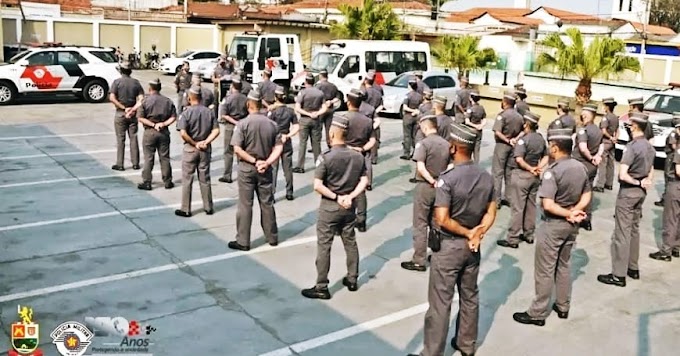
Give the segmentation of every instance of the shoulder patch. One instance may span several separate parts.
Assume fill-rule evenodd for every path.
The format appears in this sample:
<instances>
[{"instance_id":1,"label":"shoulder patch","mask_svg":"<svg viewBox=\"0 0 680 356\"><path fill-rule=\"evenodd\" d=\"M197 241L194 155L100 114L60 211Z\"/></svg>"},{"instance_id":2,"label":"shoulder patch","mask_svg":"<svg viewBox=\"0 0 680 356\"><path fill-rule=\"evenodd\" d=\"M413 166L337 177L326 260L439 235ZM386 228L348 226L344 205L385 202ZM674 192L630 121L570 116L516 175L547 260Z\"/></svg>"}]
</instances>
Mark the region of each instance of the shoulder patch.
<instances>
[{"instance_id":1,"label":"shoulder patch","mask_svg":"<svg viewBox=\"0 0 680 356\"><path fill-rule=\"evenodd\" d=\"M415 149L417 149L423 145L419 142L417 144L416 142Z\"/></svg>"},{"instance_id":2,"label":"shoulder patch","mask_svg":"<svg viewBox=\"0 0 680 356\"><path fill-rule=\"evenodd\" d=\"M520 145L524 145L524 143L525 143L523 139L519 139L517 143Z\"/></svg>"},{"instance_id":3,"label":"shoulder patch","mask_svg":"<svg viewBox=\"0 0 680 356\"><path fill-rule=\"evenodd\" d=\"M323 156L320 155L317 159L315 163L315 166L318 167L323 161Z\"/></svg>"},{"instance_id":4,"label":"shoulder patch","mask_svg":"<svg viewBox=\"0 0 680 356\"><path fill-rule=\"evenodd\" d=\"M586 133L585 129L581 129L579 132L580 135L582 135Z\"/></svg>"},{"instance_id":5,"label":"shoulder patch","mask_svg":"<svg viewBox=\"0 0 680 356\"><path fill-rule=\"evenodd\" d=\"M676 135L675 131L674 133L673 131L670 135L672 136L670 137L675 137Z\"/></svg>"},{"instance_id":6,"label":"shoulder patch","mask_svg":"<svg viewBox=\"0 0 680 356\"><path fill-rule=\"evenodd\" d=\"M556 120L555 121L556 126L557 125L561 125L561 121L562 120L558 119Z\"/></svg>"},{"instance_id":7,"label":"shoulder patch","mask_svg":"<svg viewBox=\"0 0 680 356\"><path fill-rule=\"evenodd\" d=\"M498 115L496 119L496 120L500 121L503 120L503 116L502 115Z\"/></svg>"},{"instance_id":8,"label":"shoulder patch","mask_svg":"<svg viewBox=\"0 0 680 356\"><path fill-rule=\"evenodd\" d=\"M440 179L436 182L435 187L437 187L438 188L443 186L444 185L444 181L441 179Z\"/></svg>"},{"instance_id":9,"label":"shoulder patch","mask_svg":"<svg viewBox=\"0 0 680 356\"><path fill-rule=\"evenodd\" d=\"M605 117L603 117L602 120L604 122L608 121L609 120Z\"/></svg>"},{"instance_id":10,"label":"shoulder patch","mask_svg":"<svg viewBox=\"0 0 680 356\"><path fill-rule=\"evenodd\" d=\"M549 171L545 172L545 173L543 177L545 179L551 179L552 177L552 173Z\"/></svg>"}]
</instances>

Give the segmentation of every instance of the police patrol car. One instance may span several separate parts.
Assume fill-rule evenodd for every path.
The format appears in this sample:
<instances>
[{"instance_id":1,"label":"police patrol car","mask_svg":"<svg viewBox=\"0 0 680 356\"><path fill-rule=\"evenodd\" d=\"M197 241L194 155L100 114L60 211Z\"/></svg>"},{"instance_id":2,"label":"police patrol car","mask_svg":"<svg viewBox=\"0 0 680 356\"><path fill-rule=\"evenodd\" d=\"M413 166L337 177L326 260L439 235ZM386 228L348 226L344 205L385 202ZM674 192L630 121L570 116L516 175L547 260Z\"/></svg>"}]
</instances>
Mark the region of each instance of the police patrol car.
<instances>
[{"instance_id":1,"label":"police patrol car","mask_svg":"<svg viewBox=\"0 0 680 356\"><path fill-rule=\"evenodd\" d=\"M0 63L0 105L5 105L11 103L20 95L30 95L44 93L72 93L89 102L98 103L107 100L109 90L114 80L120 77L117 67L118 62L111 49L96 47L87 47L52 45L33 47L19 53L10 59L8 63Z\"/></svg>"}]
</instances>

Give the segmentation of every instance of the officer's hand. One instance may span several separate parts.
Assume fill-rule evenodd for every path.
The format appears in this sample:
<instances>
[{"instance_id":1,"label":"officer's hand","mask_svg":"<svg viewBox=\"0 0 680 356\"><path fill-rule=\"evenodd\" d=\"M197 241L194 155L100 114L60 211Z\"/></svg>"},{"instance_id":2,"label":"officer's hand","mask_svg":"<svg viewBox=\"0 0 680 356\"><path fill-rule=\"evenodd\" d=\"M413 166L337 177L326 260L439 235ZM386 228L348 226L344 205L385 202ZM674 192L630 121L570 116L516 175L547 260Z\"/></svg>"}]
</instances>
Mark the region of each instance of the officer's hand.
<instances>
[{"instance_id":1,"label":"officer's hand","mask_svg":"<svg viewBox=\"0 0 680 356\"><path fill-rule=\"evenodd\" d=\"M517 140L518 139L514 138L510 140L510 144L511 146L515 146L517 142Z\"/></svg>"},{"instance_id":2,"label":"officer's hand","mask_svg":"<svg viewBox=\"0 0 680 356\"><path fill-rule=\"evenodd\" d=\"M479 238L474 238L470 240L468 240L468 245L469 249L473 252L478 252L481 244L481 239Z\"/></svg>"},{"instance_id":3,"label":"officer's hand","mask_svg":"<svg viewBox=\"0 0 680 356\"><path fill-rule=\"evenodd\" d=\"M647 189L651 187L653 183L649 178L644 178L641 182L641 186L642 188Z\"/></svg>"},{"instance_id":4,"label":"officer's hand","mask_svg":"<svg viewBox=\"0 0 680 356\"><path fill-rule=\"evenodd\" d=\"M268 166L269 166L266 161L262 160L257 160L255 164L255 165L257 169L258 173L262 174L263 173L267 170Z\"/></svg>"},{"instance_id":5,"label":"officer's hand","mask_svg":"<svg viewBox=\"0 0 680 356\"><path fill-rule=\"evenodd\" d=\"M339 205L345 209L350 209L352 205L352 200L349 195L343 195L338 197L338 203L341 204Z\"/></svg>"},{"instance_id":6,"label":"officer's hand","mask_svg":"<svg viewBox=\"0 0 680 356\"><path fill-rule=\"evenodd\" d=\"M584 211L580 210L572 210L566 220L572 223L579 223L583 221L587 216L587 215Z\"/></svg>"},{"instance_id":7,"label":"officer's hand","mask_svg":"<svg viewBox=\"0 0 680 356\"><path fill-rule=\"evenodd\" d=\"M285 134L281 136L281 139L282 143L286 143L287 139L288 141L288 136Z\"/></svg>"}]
</instances>

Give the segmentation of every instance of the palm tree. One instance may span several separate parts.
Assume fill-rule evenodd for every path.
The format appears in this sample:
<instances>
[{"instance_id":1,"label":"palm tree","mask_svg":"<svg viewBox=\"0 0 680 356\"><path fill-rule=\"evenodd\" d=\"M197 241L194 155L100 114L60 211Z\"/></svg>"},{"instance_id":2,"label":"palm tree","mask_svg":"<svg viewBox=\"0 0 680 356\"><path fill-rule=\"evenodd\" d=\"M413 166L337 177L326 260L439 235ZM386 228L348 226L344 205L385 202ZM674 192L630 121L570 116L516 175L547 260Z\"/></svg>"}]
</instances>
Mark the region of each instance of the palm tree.
<instances>
[{"instance_id":1,"label":"palm tree","mask_svg":"<svg viewBox=\"0 0 680 356\"><path fill-rule=\"evenodd\" d=\"M331 25L331 32L340 38L346 38L368 40L390 40L400 37L402 28L402 24L397 15L392 11L392 7L387 3L377 3L373 0L364 0L362 7L354 7L344 4L339 7L339 9L345 18L344 22Z\"/></svg>"},{"instance_id":2,"label":"palm tree","mask_svg":"<svg viewBox=\"0 0 680 356\"><path fill-rule=\"evenodd\" d=\"M559 33L551 33L540 44L554 49L554 54L541 53L536 62L538 68L546 68L551 69L562 76L575 75L580 80L575 92L578 103L585 103L589 101L592 94L591 89L592 80L596 78L607 78L612 75L619 75L627 71L640 72L640 63L636 58L624 55L626 51L624 41L604 36L597 36L586 48L581 32L576 28L566 29L566 34L572 44L566 45Z\"/></svg>"},{"instance_id":3,"label":"palm tree","mask_svg":"<svg viewBox=\"0 0 680 356\"><path fill-rule=\"evenodd\" d=\"M457 70L459 79L468 71L484 68L497 60L494 50L490 48L479 49L480 38L468 35L455 37L449 36L441 37L438 44L433 48L433 54L440 64L446 68L452 68Z\"/></svg>"}]
</instances>

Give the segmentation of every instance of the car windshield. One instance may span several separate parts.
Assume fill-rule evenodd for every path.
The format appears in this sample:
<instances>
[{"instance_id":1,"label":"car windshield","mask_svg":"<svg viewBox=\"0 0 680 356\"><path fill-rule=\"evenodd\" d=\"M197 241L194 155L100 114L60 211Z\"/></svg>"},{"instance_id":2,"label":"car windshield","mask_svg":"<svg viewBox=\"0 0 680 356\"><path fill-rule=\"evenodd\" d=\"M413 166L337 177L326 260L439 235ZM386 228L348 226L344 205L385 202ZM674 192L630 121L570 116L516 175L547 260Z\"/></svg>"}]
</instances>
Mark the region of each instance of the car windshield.
<instances>
[{"instance_id":1,"label":"car windshield","mask_svg":"<svg viewBox=\"0 0 680 356\"><path fill-rule=\"evenodd\" d=\"M676 96L663 94L655 94L645 102L644 111L660 113L671 115L675 112L680 112L680 96ZM672 127L672 121L670 115L667 120L658 120L658 125L663 126Z\"/></svg>"},{"instance_id":2,"label":"car windshield","mask_svg":"<svg viewBox=\"0 0 680 356\"><path fill-rule=\"evenodd\" d=\"M188 51L178 56L178 58L184 58L188 57L194 53L194 51Z\"/></svg>"},{"instance_id":3,"label":"car windshield","mask_svg":"<svg viewBox=\"0 0 680 356\"><path fill-rule=\"evenodd\" d=\"M8 63L13 64L25 57L30 53L32 52L28 51L22 51L14 56L10 59L9 59Z\"/></svg>"},{"instance_id":4,"label":"car windshield","mask_svg":"<svg viewBox=\"0 0 680 356\"><path fill-rule=\"evenodd\" d=\"M388 86L404 88L408 87L408 82L412 76L412 74L408 73L403 73L393 79L384 85Z\"/></svg>"},{"instance_id":5,"label":"car windshield","mask_svg":"<svg viewBox=\"0 0 680 356\"><path fill-rule=\"evenodd\" d=\"M255 56L255 50L257 43L257 38L253 37L235 37L233 40L229 49L229 56L235 58L239 58L238 54L239 48L245 48L246 54L246 60L253 60Z\"/></svg>"},{"instance_id":6,"label":"car windshield","mask_svg":"<svg viewBox=\"0 0 680 356\"><path fill-rule=\"evenodd\" d=\"M310 68L310 72L317 73L325 69L329 73L333 73L333 72L343 58L343 55L338 53L324 52L318 52L314 57L311 64Z\"/></svg>"}]
</instances>

